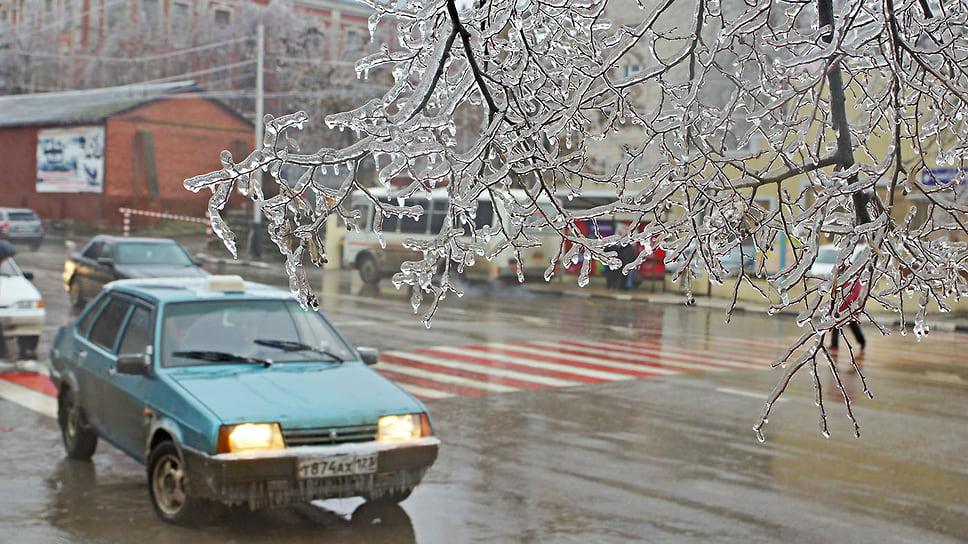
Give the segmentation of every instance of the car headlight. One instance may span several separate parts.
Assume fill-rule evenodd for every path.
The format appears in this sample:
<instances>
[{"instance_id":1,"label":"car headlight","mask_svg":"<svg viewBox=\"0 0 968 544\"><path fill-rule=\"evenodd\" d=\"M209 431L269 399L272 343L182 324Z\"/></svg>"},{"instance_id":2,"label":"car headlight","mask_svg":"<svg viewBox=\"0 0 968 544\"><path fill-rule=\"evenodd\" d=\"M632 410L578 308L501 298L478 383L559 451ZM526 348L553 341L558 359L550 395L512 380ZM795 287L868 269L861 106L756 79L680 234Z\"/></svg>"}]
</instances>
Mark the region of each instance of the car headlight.
<instances>
[{"instance_id":1,"label":"car headlight","mask_svg":"<svg viewBox=\"0 0 968 544\"><path fill-rule=\"evenodd\" d=\"M406 440L414 439L432 435L429 419L425 413L418 414L393 415L381 417L378 422L378 432L377 439L384 442Z\"/></svg>"},{"instance_id":2,"label":"car headlight","mask_svg":"<svg viewBox=\"0 0 968 544\"><path fill-rule=\"evenodd\" d=\"M285 443L278 423L263 423L257 424L246 423L234 425L224 425L219 429L218 453L234 453L285 449Z\"/></svg>"},{"instance_id":3,"label":"car headlight","mask_svg":"<svg viewBox=\"0 0 968 544\"><path fill-rule=\"evenodd\" d=\"M20 309L32 309L43 308L43 300L22 300L15 303L15 308Z\"/></svg>"}]
</instances>

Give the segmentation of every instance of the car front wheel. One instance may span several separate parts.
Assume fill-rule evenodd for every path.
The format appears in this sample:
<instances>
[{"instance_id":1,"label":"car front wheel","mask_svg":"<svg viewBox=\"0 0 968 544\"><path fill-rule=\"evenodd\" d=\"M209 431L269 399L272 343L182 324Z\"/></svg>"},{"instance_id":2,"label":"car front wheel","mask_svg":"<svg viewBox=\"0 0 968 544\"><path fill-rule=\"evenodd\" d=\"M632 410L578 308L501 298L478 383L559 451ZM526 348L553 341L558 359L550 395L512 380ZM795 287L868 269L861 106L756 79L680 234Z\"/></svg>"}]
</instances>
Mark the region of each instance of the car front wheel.
<instances>
[{"instance_id":1,"label":"car front wheel","mask_svg":"<svg viewBox=\"0 0 968 544\"><path fill-rule=\"evenodd\" d=\"M190 497L187 471L181 456L172 442L167 440L158 444L152 451L148 461L148 484L153 507L158 516L167 522L183 525L194 525L208 520L213 512L212 504L208 501Z\"/></svg>"},{"instance_id":2,"label":"car front wheel","mask_svg":"<svg viewBox=\"0 0 968 544\"><path fill-rule=\"evenodd\" d=\"M69 389L65 389L58 395L58 422L61 429L62 438L66 454L71 458L81 460L89 460L96 449L98 438L97 434L87 428L86 421L82 410L77 403L75 393Z\"/></svg>"}]
</instances>

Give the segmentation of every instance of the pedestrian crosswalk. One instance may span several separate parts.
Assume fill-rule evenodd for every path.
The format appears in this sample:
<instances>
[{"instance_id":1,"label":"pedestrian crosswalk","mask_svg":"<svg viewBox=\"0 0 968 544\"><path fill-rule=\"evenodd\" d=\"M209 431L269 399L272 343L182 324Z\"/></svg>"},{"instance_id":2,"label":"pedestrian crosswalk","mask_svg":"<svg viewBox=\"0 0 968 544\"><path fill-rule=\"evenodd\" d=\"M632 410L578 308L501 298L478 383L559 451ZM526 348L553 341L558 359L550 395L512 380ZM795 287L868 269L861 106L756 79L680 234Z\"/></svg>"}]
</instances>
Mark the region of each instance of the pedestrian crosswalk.
<instances>
[{"instance_id":1,"label":"pedestrian crosswalk","mask_svg":"<svg viewBox=\"0 0 968 544\"><path fill-rule=\"evenodd\" d=\"M380 355L380 362L373 368L418 398L429 400L461 396L489 395L558 388L697 373L772 369L770 364L786 351L794 339L787 337L723 337L701 336L671 339L657 335L646 339L631 341L583 339L437 346L412 350L385 350ZM869 348L865 364L943 364L952 362L952 354L959 352L960 346L968 346L968 335L932 333L941 343L935 344L901 340L888 346L878 343ZM0 372L0 397L51 415L57 407L53 397L56 392L47 376L33 372ZM875 359L869 359L873 350Z\"/></svg>"},{"instance_id":2,"label":"pedestrian crosswalk","mask_svg":"<svg viewBox=\"0 0 968 544\"><path fill-rule=\"evenodd\" d=\"M670 344L659 341L544 341L432 347L410 351L391 350L381 353L380 362L375 369L417 397L429 400L465 395L483 395L528 390L570 387L580 385L692 373L768 369L777 354L778 344L750 339L739 343L728 342L712 344L704 348L690 348L685 344Z\"/></svg>"}]
</instances>

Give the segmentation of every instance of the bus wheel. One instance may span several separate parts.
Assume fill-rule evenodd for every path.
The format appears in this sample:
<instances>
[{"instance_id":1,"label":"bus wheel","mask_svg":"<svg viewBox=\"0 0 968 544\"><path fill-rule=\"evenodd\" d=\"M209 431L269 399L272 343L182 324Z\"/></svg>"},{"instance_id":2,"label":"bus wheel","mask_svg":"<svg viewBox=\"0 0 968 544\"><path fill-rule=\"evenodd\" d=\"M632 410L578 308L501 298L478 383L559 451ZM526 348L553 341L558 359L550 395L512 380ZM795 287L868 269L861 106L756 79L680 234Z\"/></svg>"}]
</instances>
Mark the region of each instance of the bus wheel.
<instances>
[{"instance_id":1,"label":"bus wheel","mask_svg":"<svg viewBox=\"0 0 968 544\"><path fill-rule=\"evenodd\" d=\"M377 284L380 279L380 271L376 259L371 256L364 256L360 258L357 266L360 276L364 283L371 284Z\"/></svg>"}]
</instances>

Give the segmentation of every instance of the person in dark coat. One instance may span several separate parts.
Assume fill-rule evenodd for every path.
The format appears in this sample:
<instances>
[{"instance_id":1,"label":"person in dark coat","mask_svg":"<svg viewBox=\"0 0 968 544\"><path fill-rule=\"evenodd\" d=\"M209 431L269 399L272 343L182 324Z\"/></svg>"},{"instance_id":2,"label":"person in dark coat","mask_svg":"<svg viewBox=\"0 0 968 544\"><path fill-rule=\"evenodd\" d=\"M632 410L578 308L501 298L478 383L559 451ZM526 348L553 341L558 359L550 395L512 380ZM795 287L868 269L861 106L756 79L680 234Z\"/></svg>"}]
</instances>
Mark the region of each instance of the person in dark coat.
<instances>
[{"instance_id":1,"label":"person in dark coat","mask_svg":"<svg viewBox=\"0 0 968 544\"><path fill-rule=\"evenodd\" d=\"M5 240L0 240L0 266L7 259L15 255L16 254L16 250L10 242ZM2 321L0 321L0 359L5 359L9 358L9 354L3 332ZM2 282L2 277L0 277L0 282ZM0 289L2 289L2 284L0 284Z\"/></svg>"},{"instance_id":2,"label":"person in dark coat","mask_svg":"<svg viewBox=\"0 0 968 544\"><path fill-rule=\"evenodd\" d=\"M844 300L839 308L839 312L843 313L848 310L858 299L862 290L860 282L855 280L851 286L850 292L845 294ZM866 346L866 341L859 323L857 319L852 319L848 324L862 351ZM843 332L838 328L833 330L831 342L831 349L837 350L839 346L839 338Z\"/></svg>"}]
</instances>

